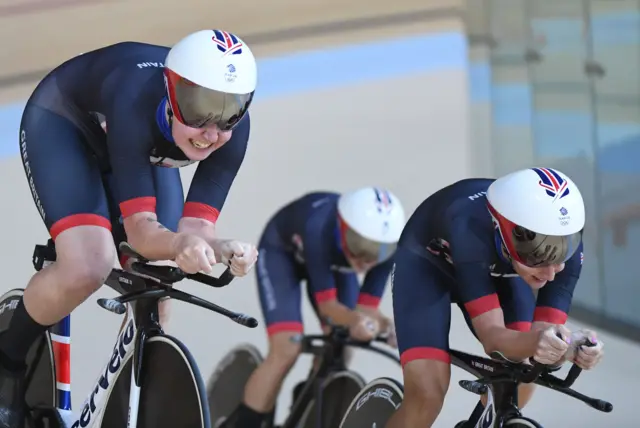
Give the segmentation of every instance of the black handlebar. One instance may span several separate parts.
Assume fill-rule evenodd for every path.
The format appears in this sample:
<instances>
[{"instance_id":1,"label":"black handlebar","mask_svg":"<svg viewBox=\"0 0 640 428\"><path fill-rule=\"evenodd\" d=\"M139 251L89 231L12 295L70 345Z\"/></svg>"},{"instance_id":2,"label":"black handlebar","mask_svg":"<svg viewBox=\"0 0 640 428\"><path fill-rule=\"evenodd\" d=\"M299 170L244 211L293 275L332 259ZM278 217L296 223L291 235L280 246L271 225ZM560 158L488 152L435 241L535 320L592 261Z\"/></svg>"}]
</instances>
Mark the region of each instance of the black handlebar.
<instances>
[{"instance_id":1,"label":"black handlebar","mask_svg":"<svg viewBox=\"0 0 640 428\"><path fill-rule=\"evenodd\" d=\"M169 285L182 281L184 279L189 279L207 285L218 288L228 285L235 277L228 268L218 277L213 276L201 273L189 274L176 267L166 266L149 265L145 262L135 261L131 265L132 270L142 275L150 277L164 284Z\"/></svg>"},{"instance_id":2,"label":"black handlebar","mask_svg":"<svg viewBox=\"0 0 640 428\"><path fill-rule=\"evenodd\" d=\"M522 375L519 381L523 383L530 383L536 381L545 372L548 376L552 372L558 369L548 365L542 364L532 358L533 367L529 372ZM582 372L582 370L578 365L574 363L563 381L554 376L550 376L557 381L554 385L561 388L570 388ZM596 345L587 339L581 346L592 347ZM560 333L556 335L561 339L563 339Z\"/></svg>"},{"instance_id":3,"label":"black handlebar","mask_svg":"<svg viewBox=\"0 0 640 428\"><path fill-rule=\"evenodd\" d=\"M386 343L388 339L384 336L379 336L370 341L359 341L354 339L349 336L349 330L345 327L335 325L328 323L332 330L328 334L310 335L300 335L291 339L301 344L301 352L316 355L323 355L328 347L354 347L363 349L377 353L390 359L398 363L401 362L396 352L392 352L372 344L377 343Z\"/></svg>"},{"instance_id":4,"label":"black handlebar","mask_svg":"<svg viewBox=\"0 0 640 428\"><path fill-rule=\"evenodd\" d=\"M126 256L137 260L131 264L131 268L135 271L143 275L151 277L167 285L173 284L184 279L188 279L217 288L223 287L229 284L235 277L230 271L229 266L218 278L202 273L189 274L176 267L151 265L147 263L151 262L139 254L126 242L122 242L119 246L120 252Z\"/></svg>"},{"instance_id":5,"label":"black handlebar","mask_svg":"<svg viewBox=\"0 0 640 428\"><path fill-rule=\"evenodd\" d=\"M524 363L513 363L502 357L492 356L504 364L504 370L500 370L495 376L489 376L473 381L464 380L459 382L460 386L469 391L478 394L484 394L488 385L506 382L523 383L534 383L552 389L570 396L577 399L598 410L607 413L613 411L613 405L605 400L589 397L570 388L580 375L582 370L578 365L574 363L564 379L559 378L551 374L561 368L539 363L532 359L532 365L528 365ZM596 345L588 340L580 346L594 347Z\"/></svg>"},{"instance_id":6,"label":"black handlebar","mask_svg":"<svg viewBox=\"0 0 640 428\"><path fill-rule=\"evenodd\" d=\"M169 266L149 265L149 260L140 255L127 242L123 242L118 246L121 254L134 259L131 265L131 271L113 268L105 283L117 290L124 290L122 294L114 298L100 298L97 302L99 306L113 313L122 314L126 312L126 303L142 299L153 299L170 298L182 301L205 308L225 316L237 323L250 328L255 328L259 322L253 317L240 313L234 312L200 298L179 290L173 289L172 285L184 279L189 279L207 285L218 288L228 285L235 277L228 268L218 277L211 276L201 273L189 274L176 267ZM50 239L46 246L42 245L36 245L33 256L33 264L35 269L39 271L49 262L56 262L55 243Z\"/></svg>"}]
</instances>

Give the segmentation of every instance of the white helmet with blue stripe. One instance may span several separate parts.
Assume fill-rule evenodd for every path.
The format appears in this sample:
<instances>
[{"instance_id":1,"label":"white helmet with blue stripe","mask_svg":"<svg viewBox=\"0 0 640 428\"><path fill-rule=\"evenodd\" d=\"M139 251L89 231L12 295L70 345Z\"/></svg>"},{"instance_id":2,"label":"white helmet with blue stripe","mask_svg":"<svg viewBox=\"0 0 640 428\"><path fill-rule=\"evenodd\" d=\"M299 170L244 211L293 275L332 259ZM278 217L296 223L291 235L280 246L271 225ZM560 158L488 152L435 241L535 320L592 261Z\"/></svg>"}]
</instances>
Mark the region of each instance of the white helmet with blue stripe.
<instances>
[{"instance_id":1,"label":"white helmet with blue stripe","mask_svg":"<svg viewBox=\"0 0 640 428\"><path fill-rule=\"evenodd\" d=\"M366 187L342 194L338 201L338 213L342 246L349 256L370 261L381 261L387 258L394 252L405 224L405 214L403 206L397 197L386 189L377 187Z\"/></svg>"}]
</instances>

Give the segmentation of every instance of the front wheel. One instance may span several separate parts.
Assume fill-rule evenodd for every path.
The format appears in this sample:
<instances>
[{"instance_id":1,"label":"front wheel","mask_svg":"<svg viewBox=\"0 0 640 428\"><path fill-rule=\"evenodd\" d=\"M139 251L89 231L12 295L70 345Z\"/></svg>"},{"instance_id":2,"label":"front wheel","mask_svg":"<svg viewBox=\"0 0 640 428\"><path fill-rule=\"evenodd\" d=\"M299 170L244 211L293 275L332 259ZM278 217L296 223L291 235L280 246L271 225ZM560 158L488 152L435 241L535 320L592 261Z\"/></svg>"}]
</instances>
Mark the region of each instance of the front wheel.
<instances>
[{"instance_id":1,"label":"front wheel","mask_svg":"<svg viewBox=\"0 0 640 428\"><path fill-rule=\"evenodd\" d=\"M211 423L214 428L218 426L224 422L238 406L242 400L244 394L245 386L255 369L262 363L263 359L259 351L255 346L248 344L242 344L230 350L227 354L219 363L210 378L207 384L207 389L208 403L211 416Z\"/></svg>"},{"instance_id":2,"label":"front wheel","mask_svg":"<svg viewBox=\"0 0 640 428\"><path fill-rule=\"evenodd\" d=\"M522 417L515 417L505 422L504 425L505 427L516 428L544 428L535 421L531 419Z\"/></svg>"},{"instance_id":3,"label":"front wheel","mask_svg":"<svg viewBox=\"0 0 640 428\"><path fill-rule=\"evenodd\" d=\"M305 410L297 426L304 428L336 428L347 410L352 400L365 385L364 379L358 373L348 370L338 372L332 373L323 383L321 387L321 412L318 414L316 403L314 399ZM318 424L318 415L322 423Z\"/></svg>"},{"instance_id":4,"label":"front wheel","mask_svg":"<svg viewBox=\"0 0 640 428\"><path fill-rule=\"evenodd\" d=\"M339 427L341 428L380 427L385 427L387 422L399 407L403 399L403 387L399 382L393 379L385 377L373 380L364 387L355 397L352 401L345 414Z\"/></svg>"},{"instance_id":5,"label":"front wheel","mask_svg":"<svg viewBox=\"0 0 640 428\"><path fill-rule=\"evenodd\" d=\"M141 384L137 422L137 428L210 428L210 419L204 383L194 359L184 344L177 339L167 335L159 335L150 338L144 343L141 378ZM133 358L129 358L118 379L113 392L108 399L100 427L127 427L132 362Z\"/></svg>"}]
</instances>

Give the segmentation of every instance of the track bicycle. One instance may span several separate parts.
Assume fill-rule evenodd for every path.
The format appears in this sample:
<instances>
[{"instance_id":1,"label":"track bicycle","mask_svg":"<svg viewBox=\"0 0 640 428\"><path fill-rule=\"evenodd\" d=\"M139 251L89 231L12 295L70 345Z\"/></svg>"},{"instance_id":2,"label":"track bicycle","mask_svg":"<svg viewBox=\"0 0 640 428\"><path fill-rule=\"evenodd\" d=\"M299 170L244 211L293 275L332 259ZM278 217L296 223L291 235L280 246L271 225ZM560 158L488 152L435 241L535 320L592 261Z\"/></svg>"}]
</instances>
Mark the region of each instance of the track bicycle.
<instances>
[{"instance_id":1,"label":"track bicycle","mask_svg":"<svg viewBox=\"0 0 640 428\"><path fill-rule=\"evenodd\" d=\"M336 428L353 397L364 387L366 381L356 372L346 368L344 354L348 347L360 348L377 353L399 363L399 359L396 353L375 345L371 342L385 342L386 338L381 337L369 342L356 341L350 338L348 328L332 326L329 333L321 335L301 335L295 338L301 345L301 353L311 354L317 357L306 380L295 388L293 394L293 402L288 416L285 421L279 428ZM263 360L259 350L251 344L241 344L230 351L220 362L208 382L207 391L213 428L221 426L240 403L243 396L245 385L252 373Z\"/></svg>"},{"instance_id":2,"label":"track bicycle","mask_svg":"<svg viewBox=\"0 0 640 428\"><path fill-rule=\"evenodd\" d=\"M487 407L479 401L469 420L459 422L454 428L543 428L537 421L523 416L518 406L518 383L532 383L552 389L577 399L602 412L611 412L613 408L612 404L603 400L589 397L570 388L582 371L577 365L573 364L565 379L561 379L551 374L561 368L543 365L511 362L499 353L492 354L490 359L454 350L450 350L453 365L458 367L477 377L477 380L460 380L459 385L467 391L480 395L487 394ZM383 427L402 402L404 392L401 383L389 378L378 378L367 384L353 400L341 423L339 428L358 428Z\"/></svg>"},{"instance_id":3,"label":"track bicycle","mask_svg":"<svg viewBox=\"0 0 640 428\"><path fill-rule=\"evenodd\" d=\"M210 418L204 383L196 363L185 345L176 338L165 334L159 324L158 303L161 298L175 299L211 310L225 316L242 325L253 328L259 324L256 319L229 310L170 286L186 278L215 287L224 287L234 278L228 269L218 278L200 273L188 275L176 267L152 265L124 242L118 247L123 254L133 258L132 271L113 269L105 283L119 293L118 297L97 299L102 308L119 315L124 315L124 322L105 366L83 404L76 412L72 412L70 380L70 315L52 327L32 345L28 355L28 367L26 377L26 428L83 428L87 427L118 428L210 428ZM6 329L23 291L15 288L0 297L0 331ZM33 256L33 265L37 271L56 260L55 244L50 239L46 245L36 245Z\"/></svg>"}]
</instances>

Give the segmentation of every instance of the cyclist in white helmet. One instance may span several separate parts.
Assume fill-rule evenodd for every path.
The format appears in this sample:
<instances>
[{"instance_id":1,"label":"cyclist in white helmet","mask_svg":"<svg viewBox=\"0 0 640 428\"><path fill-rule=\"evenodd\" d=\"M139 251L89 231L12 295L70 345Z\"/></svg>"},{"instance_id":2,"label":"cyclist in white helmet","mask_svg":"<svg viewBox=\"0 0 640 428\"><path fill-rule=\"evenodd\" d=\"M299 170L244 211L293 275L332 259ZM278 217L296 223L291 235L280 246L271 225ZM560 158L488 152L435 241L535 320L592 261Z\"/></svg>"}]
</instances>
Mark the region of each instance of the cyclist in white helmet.
<instances>
[{"instance_id":1,"label":"cyclist in white helmet","mask_svg":"<svg viewBox=\"0 0 640 428\"><path fill-rule=\"evenodd\" d=\"M258 427L273 420L274 406L283 380L298 357L300 346L291 339L303 332L301 308L302 282L306 282L307 293L313 306L321 320L329 319L333 324L348 326L351 336L359 340L371 340L383 331L389 334L388 343L395 347L395 334L392 321L378 310L378 305L383 294L392 265L392 258L405 221L404 209L397 197L387 190L375 187L367 187L342 194L327 192L310 193L294 200L279 210L269 221L263 232L259 245L260 257L256 271L261 304L269 338L269 351L265 361L254 372L246 385L242 403L223 426L228 427ZM356 274L365 274L362 286Z\"/></svg>"},{"instance_id":2,"label":"cyclist in white helmet","mask_svg":"<svg viewBox=\"0 0 640 428\"><path fill-rule=\"evenodd\" d=\"M456 303L464 313L469 326L488 354L498 352L517 362L531 357L543 364L559 364L568 359L585 369L592 369L602 357L603 345L594 332L585 330L572 333L564 326L583 261L582 235L585 223L585 208L579 188L562 172L549 168L531 168L514 172L497 179L465 179L446 187L428 197L410 217L399 241L392 278L394 316L404 378L405 395L402 404L387 424L387 428L429 427L433 425L441 409L450 380L449 329L452 303ZM522 407L533 394L532 384L521 386L519 397ZM472 418L479 416L484 408L480 402ZM597 345L593 347L581 347L587 339Z\"/></svg>"},{"instance_id":3,"label":"cyclist in white helmet","mask_svg":"<svg viewBox=\"0 0 640 428\"><path fill-rule=\"evenodd\" d=\"M215 223L244 157L250 132L249 109L257 83L257 66L250 48L237 36L221 30L203 30L188 35L171 48L143 43L127 42L107 46L72 58L49 73L34 90L25 107L20 128L19 143L29 189L43 221L56 245L57 261L32 277L7 329L0 337L0 428L21 428L24 420L24 380L26 354L36 339L98 289L114 264L117 243L126 239L141 255L153 260L174 260L185 272L210 271L214 263L229 263L234 275L246 275L257 259L256 247L247 243L219 239L215 232ZM185 200L177 167L200 162Z\"/></svg>"}]
</instances>

